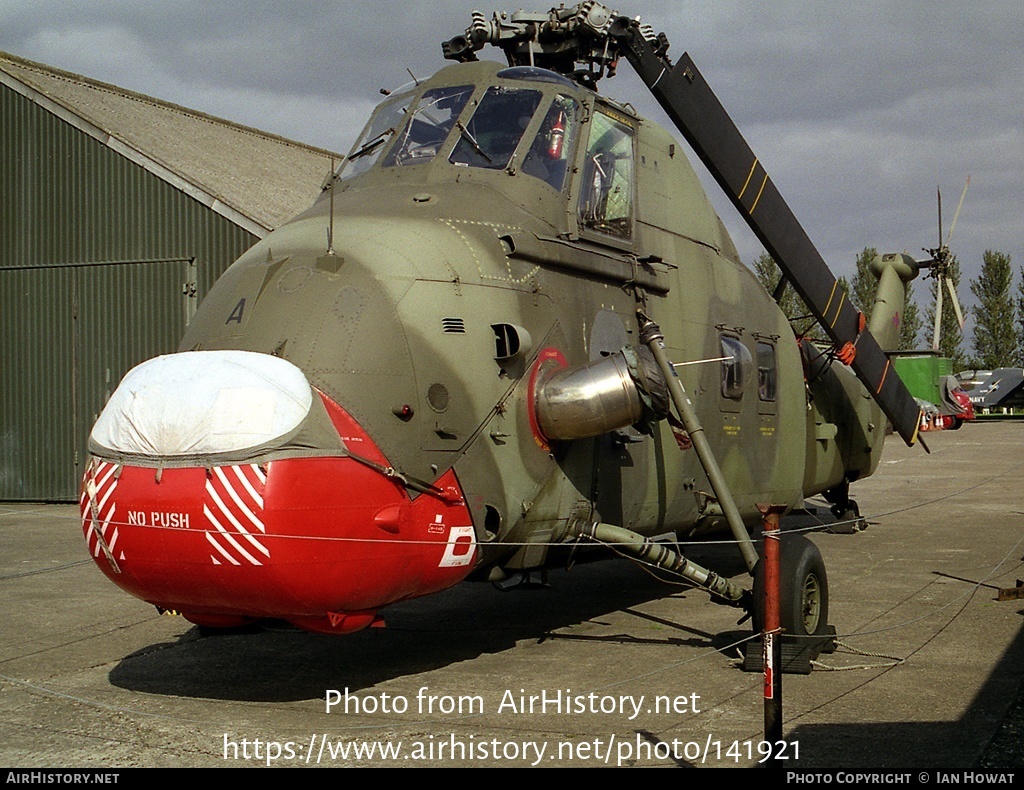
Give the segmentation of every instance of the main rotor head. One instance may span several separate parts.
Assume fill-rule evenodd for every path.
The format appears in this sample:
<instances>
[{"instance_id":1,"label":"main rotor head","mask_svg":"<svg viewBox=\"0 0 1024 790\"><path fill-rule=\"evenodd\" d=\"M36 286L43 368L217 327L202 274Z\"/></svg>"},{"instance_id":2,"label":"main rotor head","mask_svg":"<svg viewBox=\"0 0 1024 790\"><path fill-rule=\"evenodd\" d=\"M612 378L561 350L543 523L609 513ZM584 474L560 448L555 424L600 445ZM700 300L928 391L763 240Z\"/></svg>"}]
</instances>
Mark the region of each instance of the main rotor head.
<instances>
[{"instance_id":1,"label":"main rotor head","mask_svg":"<svg viewBox=\"0 0 1024 790\"><path fill-rule=\"evenodd\" d=\"M600 78L614 76L620 54L617 36L631 26L636 26L645 40L651 42L662 57L668 49L670 43L664 33L655 34L653 28L619 13L593 0L571 7L559 7L544 13L517 11L511 15L495 12L489 21L482 12L472 11L472 22L463 34L441 43L445 59L463 62L478 60L476 54L487 43L503 49L510 66L534 66L557 72L594 91Z\"/></svg>"}]
</instances>

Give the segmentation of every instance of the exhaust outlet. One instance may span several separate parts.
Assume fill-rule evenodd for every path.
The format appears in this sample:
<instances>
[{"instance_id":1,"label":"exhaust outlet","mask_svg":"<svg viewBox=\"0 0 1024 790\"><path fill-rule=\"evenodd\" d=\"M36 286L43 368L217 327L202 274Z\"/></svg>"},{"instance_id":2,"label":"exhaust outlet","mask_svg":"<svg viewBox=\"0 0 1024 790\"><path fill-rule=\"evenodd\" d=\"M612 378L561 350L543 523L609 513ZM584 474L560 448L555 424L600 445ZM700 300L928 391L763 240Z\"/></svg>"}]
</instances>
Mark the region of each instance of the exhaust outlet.
<instances>
[{"instance_id":1,"label":"exhaust outlet","mask_svg":"<svg viewBox=\"0 0 1024 790\"><path fill-rule=\"evenodd\" d=\"M646 429L646 424L664 418L669 410L667 388L649 350L627 346L615 353L581 366L557 371L544 382L538 390L534 406L539 427L545 438L554 441L565 441L592 437L637 424Z\"/></svg>"}]
</instances>

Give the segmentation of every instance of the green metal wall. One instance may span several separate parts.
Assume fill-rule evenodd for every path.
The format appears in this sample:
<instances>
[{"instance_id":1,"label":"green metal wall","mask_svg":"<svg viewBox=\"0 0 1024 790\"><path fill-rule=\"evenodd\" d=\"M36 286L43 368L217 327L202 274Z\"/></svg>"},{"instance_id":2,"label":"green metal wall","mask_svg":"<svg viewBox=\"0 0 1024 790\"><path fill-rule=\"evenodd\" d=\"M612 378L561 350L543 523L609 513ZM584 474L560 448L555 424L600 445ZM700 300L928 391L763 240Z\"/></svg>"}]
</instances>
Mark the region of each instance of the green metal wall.
<instances>
[{"instance_id":1,"label":"green metal wall","mask_svg":"<svg viewBox=\"0 0 1024 790\"><path fill-rule=\"evenodd\" d=\"M127 370L148 357L174 350L185 327L187 300L183 290L193 260L200 300L220 273L257 238L4 85L0 87L0 500L75 501L88 431L113 388Z\"/></svg>"}]
</instances>

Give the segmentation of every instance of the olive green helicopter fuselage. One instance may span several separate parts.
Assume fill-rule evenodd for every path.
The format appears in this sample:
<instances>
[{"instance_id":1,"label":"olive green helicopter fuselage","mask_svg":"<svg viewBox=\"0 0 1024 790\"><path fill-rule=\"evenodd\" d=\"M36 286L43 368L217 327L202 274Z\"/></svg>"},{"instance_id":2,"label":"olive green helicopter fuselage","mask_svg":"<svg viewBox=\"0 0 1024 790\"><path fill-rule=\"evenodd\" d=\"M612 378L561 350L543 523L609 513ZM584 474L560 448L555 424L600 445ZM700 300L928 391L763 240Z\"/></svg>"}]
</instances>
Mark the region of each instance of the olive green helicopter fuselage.
<instances>
[{"instance_id":1,"label":"olive green helicopter fuselage","mask_svg":"<svg viewBox=\"0 0 1024 790\"><path fill-rule=\"evenodd\" d=\"M89 547L108 576L135 595L208 626L230 625L260 617L283 617L312 630L344 632L374 624L380 607L474 577L509 584L565 558L565 550L586 541L621 542L629 553L673 570L687 565L676 548L665 554L650 539L684 540L757 527L763 506L798 507L808 495L826 493L842 506L848 483L875 471L887 420L849 368L796 336L785 314L740 259L679 143L660 126L550 70L472 61L447 67L413 89L386 98L314 206L257 243L227 270L202 303L176 353L126 377L93 433L83 509ZM903 255L878 260L882 285L870 329L883 348L892 347L903 307L904 282L917 272ZM114 535L102 508L108 500L130 515L151 512L194 530L147 531L145 517ZM743 606L738 588L697 567L683 577ZM208 368L217 382L169 417L164 407ZM740 543L749 570L756 561L748 535Z\"/></svg>"},{"instance_id":2,"label":"olive green helicopter fuselage","mask_svg":"<svg viewBox=\"0 0 1024 790\"><path fill-rule=\"evenodd\" d=\"M647 435L627 426L587 439L548 441L535 425L530 374L547 365L575 367L638 343L637 307L657 321L745 521L756 524L759 504L799 505L804 498L873 472L879 457L886 420L858 382L839 364L819 372L811 386L789 321L738 255L679 144L661 127L551 72L481 62L449 66L405 96L391 97L377 112L337 180L309 210L263 240L232 266L206 298L180 349L241 349L279 355L303 369L312 384L347 409L400 472L430 483L452 468L466 493L484 565L518 570L543 565L549 544L565 540L572 519L598 519L647 535L697 535L724 524L693 449L681 449L666 420ZM562 117L561 174L552 176L535 162L548 154L551 115ZM603 156L610 196L594 196L594 159ZM488 102L497 106L487 128L473 114L488 111ZM431 111L430 129L409 129ZM483 138L501 133L513 139L498 144Z\"/></svg>"}]
</instances>

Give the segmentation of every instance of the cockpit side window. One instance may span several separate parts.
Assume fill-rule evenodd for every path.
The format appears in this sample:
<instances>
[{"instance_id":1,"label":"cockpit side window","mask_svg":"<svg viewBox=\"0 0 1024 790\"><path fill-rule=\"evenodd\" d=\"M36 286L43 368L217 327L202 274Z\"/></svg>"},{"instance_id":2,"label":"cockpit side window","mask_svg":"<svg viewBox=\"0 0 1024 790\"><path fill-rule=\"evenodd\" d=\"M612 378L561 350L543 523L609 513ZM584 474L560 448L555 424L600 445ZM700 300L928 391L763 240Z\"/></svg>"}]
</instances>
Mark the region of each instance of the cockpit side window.
<instances>
[{"instance_id":1,"label":"cockpit side window","mask_svg":"<svg viewBox=\"0 0 1024 790\"><path fill-rule=\"evenodd\" d=\"M629 239L632 234L633 192L633 159L632 128L600 111L596 111L591 122L590 139L583 171L578 218L582 227L618 238Z\"/></svg>"},{"instance_id":2,"label":"cockpit side window","mask_svg":"<svg viewBox=\"0 0 1024 790\"><path fill-rule=\"evenodd\" d=\"M385 167L419 164L432 160L444 142L473 92L473 85L437 88L424 93L409 116L408 122L399 134L398 139L383 161Z\"/></svg>"},{"instance_id":3,"label":"cockpit side window","mask_svg":"<svg viewBox=\"0 0 1024 790\"><path fill-rule=\"evenodd\" d=\"M578 125L578 106L576 101L569 96L557 95L552 103L527 155L523 161L522 172L541 179L558 191L563 190L570 157Z\"/></svg>"},{"instance_id":4,"label":"cockpit side window","mask_svg":"<svg viewBox=\"0 0 1024 790\"><path fill-rule=\"evenodd\" d=\"M412 94L407 93L389 99L378 106L360 137L345 160L340 171L340 178L347 179L359 175L369 169L387 147L391 139L404 124Z\"/></svg>"},{"instance_id":5,"label":"cockpit side window","mask_svg":"<svg viewBox=\"0 0 1024 790\"><path fill-rule=\"evenodd\" d=\"M542 95L539 91L493 86L488 89L475 112L466 124L456 121L460 137L449 159L452 164L492 169L503 169L507 167L526 130L539 104Z\"/></svg>"}]
</instances>

